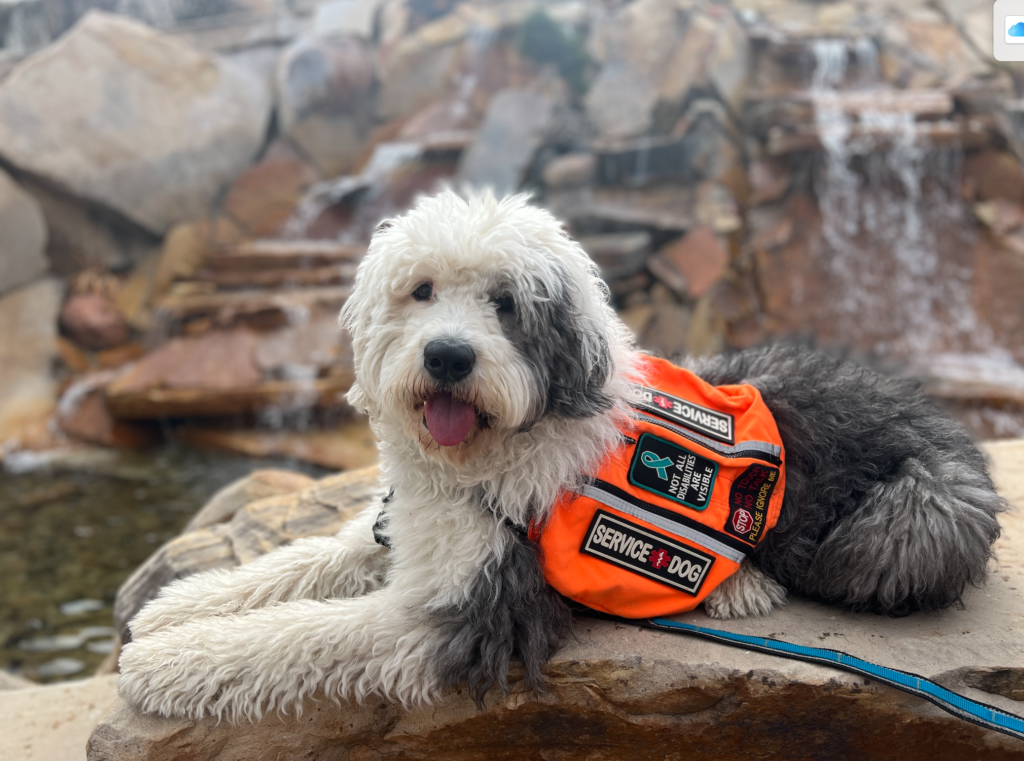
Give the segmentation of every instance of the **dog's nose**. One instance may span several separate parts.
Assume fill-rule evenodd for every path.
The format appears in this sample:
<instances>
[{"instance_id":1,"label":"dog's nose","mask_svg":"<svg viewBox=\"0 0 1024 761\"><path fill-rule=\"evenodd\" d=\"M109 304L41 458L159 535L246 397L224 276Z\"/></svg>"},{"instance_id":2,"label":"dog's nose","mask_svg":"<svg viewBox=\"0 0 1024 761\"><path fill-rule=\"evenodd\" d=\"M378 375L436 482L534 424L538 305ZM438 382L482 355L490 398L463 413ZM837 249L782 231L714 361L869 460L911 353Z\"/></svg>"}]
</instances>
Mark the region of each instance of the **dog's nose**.
<instances>
[{"instance_id":1,"label":"dog's nose","mask_svg":"<svg viewBox=\"0 0 1024 761\"><path fill-rule=\"evenodd\" d=\"M436 339L429 342L424 349L424 366L427 371L435 380L445 383L454 383L460 381L472 372L475 362L475 353L470 345L449 340Z\"/></svg>"}]
</instances>

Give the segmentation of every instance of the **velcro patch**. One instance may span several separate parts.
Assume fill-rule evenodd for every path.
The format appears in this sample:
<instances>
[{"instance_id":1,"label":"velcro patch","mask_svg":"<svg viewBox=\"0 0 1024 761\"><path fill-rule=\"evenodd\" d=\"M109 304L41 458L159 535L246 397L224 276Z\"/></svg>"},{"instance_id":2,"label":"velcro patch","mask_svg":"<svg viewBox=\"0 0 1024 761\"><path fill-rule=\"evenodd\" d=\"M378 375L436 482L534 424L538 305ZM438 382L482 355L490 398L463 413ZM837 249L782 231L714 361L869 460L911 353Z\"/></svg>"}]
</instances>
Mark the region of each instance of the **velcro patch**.
<instances>
[{"instance_id":1,"label":"velcro patch","mask_svg":"<svg viewBox=\"0 0 1024 761\"><path fill-rule=\"evenodd\" d=\"M639 438L629 470L629 481L635 485L696 510L704 510L709 504L718 470L718 464L679 445L645 432Z\"/></svg>"},{"instance_id":2,"label":"velcro patch","mask_svg":"<svg viewBox=\"0 0 1024 761\"><path fill-rule=\"evenodd\" d=\"M601 510L597 510L580 549L583 554L596 557L637 574L642 575L693 596L698 594L715 560L713 556L686 546L673 539Z\"/></svg>"},{"instance_id":3,"label":"velcro patch","mask_svg":"<svg viewBox=\"0 0 1024 761\"><path fill-rule=\"evenodd\" d=\"M734 419L731 415L705 407L650 387L634 385L633 390L634 397L633 404L661 417L674 422L713 439L729 444L734 444Z\"/></svg>"},{"instance_id":4,"label":"velcro patch","mask_svg":"<svg viewBox=\"0 0 1024 761\"><path fill-rule=\"evenodd\" d=\"M779 478L779 469L759 464L755 464L748 467L733 483L730 491L729 500L730 513L724 529L727 533L755 545L763 535L769 502Z\"/></svg>"}]
</instances>

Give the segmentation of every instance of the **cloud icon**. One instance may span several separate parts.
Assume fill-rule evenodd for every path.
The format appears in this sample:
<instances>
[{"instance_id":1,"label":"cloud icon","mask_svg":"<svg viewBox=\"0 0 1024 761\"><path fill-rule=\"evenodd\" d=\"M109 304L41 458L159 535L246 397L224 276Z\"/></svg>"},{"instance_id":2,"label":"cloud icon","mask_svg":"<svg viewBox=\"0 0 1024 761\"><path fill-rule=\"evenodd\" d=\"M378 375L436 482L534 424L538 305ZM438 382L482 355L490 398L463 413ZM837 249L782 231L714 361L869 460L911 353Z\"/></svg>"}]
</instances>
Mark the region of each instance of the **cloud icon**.
<instances>
[{"instance_id":1,"label":"cloud icon","mask_svg":"<svg viewBox=\"0 0 1024 761\"><path fill-rule=\"evenodd\" d=\"M1012 37L1024 37L1024 22L1017 22L1010 26L1011 27L1007 30L1007 34Z\"/></svg>"}]
</instances>

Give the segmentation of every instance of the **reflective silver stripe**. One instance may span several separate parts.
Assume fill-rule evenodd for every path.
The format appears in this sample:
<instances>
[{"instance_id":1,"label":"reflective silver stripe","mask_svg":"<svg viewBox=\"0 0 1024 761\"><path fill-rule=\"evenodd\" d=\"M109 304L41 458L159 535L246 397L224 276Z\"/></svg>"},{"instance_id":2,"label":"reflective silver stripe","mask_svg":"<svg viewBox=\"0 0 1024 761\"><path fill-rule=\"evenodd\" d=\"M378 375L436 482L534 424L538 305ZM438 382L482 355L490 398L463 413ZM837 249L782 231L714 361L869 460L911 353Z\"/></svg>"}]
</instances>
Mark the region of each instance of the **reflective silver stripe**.
<instances>
[{"instance_id":1,"label":"reflective silver stripe","mask_svg":"<svg viewBox=\"0 0 1024 761\"><path fill-rule=\"evenodd\" d=\"M591 484L585 484L581 490L581 494L614 509L656 526L674 535L687 540L716 554L740 564L747 555L700 532L686 526L645 510L602 490Z\"/></svg>"},{"instance_id":2,"label":"reflective silver stripe","mask_svg":"<svg viewBox=\"0 0 1024 761\"><path fill-rule=\"evenodd\" d=\"M758 451L779 458L782 451L781 447L772 443L753 440L739 442L734 445L728 445L713 440L694 431L680 427L642 413L637 413L636 417L643 420L666 428L686 437L690 437L697 440L704 446L715 451L728 455L744 451Z\"/></svg>"}]
</instances>

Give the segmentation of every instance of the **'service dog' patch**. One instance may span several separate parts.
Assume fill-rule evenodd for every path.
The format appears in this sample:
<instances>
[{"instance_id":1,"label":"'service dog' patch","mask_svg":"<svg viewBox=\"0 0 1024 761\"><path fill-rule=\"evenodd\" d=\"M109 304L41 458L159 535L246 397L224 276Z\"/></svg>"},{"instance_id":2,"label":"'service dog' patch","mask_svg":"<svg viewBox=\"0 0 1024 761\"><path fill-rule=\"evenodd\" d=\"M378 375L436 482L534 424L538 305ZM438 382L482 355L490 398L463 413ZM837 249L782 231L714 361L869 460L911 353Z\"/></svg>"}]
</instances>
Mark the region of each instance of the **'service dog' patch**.
<instances>
[{"instance_id":1,"label":"'service dog' patch","mask_svg":"<svg viewBox=\"0 0 1024 761\"><path fill-rule=\"evenodd\" d=\"M632 484L696 510L705 510L710 500L718 470L718 464L677 444L645 432L637 442L629 472L629 480Z\"/></svg>"},{"instance_id":2,"label":"'service dog' patch","mask_svg":"<svg viewBox=\"0 0 1024 761\"><path fill-rule=\"evenodd\" d=\"M730 513L724 529L727 533L755 545L763 535L769 502L779 478L779 469L765 465L755 464L748 467L733 483L730 491L729 500Z\"/></svg>"},{"instance_id":3,"label":"'service dog' patch","mask_svg":"<svg viewBox=\"0 0 1024 761\"><path fill-rule=\"evenodd\" d=\"M698 594L716 558L684 545L666 536L599 509L595 514L580 549L581 553L595 557L694 596Z\"/></svg>"},{"instance_id":4,"label":"'service dog' patch","mask_svg":"<svg viewBox=\"0 0 1024 761\"><path fill-rule=\"evenodd\" d=\"M670 420L705 436L729 444L734 444L734 419L732 415L704 407L656 389L634 384L633 389L633 404L664 418Z\"/></svg>"}]
</instances>

